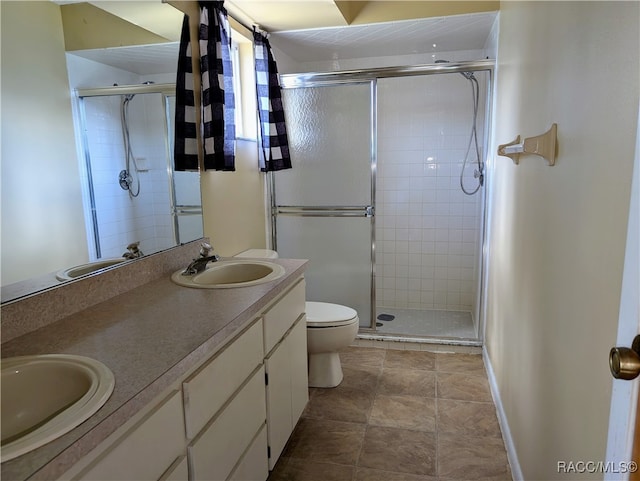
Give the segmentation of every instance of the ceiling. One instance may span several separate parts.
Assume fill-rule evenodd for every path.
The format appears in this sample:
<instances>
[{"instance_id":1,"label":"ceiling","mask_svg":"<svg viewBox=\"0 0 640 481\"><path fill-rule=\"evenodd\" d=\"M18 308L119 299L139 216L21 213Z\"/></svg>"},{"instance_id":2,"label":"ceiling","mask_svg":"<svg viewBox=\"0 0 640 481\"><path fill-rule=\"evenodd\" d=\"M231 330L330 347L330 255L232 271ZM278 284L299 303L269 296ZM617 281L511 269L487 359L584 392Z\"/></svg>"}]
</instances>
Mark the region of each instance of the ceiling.
<instances>
[{"instance_id":1,"label":"ceiling","mask_svg":"<svg viewBox=\"0 0 640 481\"><path fill-rule=\"evenodd\" d=\"M378 56L389 56L465 50L482 49L490 32L496 16L496 12L491 12L388 22L365 25L358 25L277 32L272 34L270 38L272 44L297 61L310 61L345 59Z\"/></svg>"},{"instance_id":2,"label":"ceiling","mask_svg":"<svg viewBox=\"0 0 640 481\"><path fill-rule=\"evenodd\" d=\"M478 49L483 47L496 17L498 2L472 1L468 2L402 1L263 0L226 0L225 5L232 16L246 25L256 25L270 32L271 43L295 60L303 61L331 60L373 56L389 56L406 54ZM73 51L74 54L141 74L166 72L167 66L175 69L182 13L157 0L134 1L95 1L91 4L138 27L168 39L167 44L162 44Z\"/></svg>"}]
</instances>

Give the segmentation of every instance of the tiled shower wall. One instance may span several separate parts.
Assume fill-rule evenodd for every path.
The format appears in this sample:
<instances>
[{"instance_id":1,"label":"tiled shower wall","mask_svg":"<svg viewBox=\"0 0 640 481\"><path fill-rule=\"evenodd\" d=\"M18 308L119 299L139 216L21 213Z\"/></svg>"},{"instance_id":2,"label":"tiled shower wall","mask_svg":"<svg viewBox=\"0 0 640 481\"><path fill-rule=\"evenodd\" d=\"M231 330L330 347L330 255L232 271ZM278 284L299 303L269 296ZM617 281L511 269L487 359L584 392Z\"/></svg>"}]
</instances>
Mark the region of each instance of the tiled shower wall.
<instances>
[{"instance_id":1,"label":"tiled shower wall","mask_svg":"<svg viewBox=\"0 0 640 481\"><path fill-rule=\"evenodd\" d=\"M139 241L141 250L146 254L170 247L174 245L167 174L167 162L164 131L164 112L161 94L138 94L129 103L129 126L132 149L140 170L140 194L135 198L130 198L127 191L120 188L117 174L126 167L120 116L120 96L96 97L85 99L86 133L89 147L102 257L120 257L129 243Z\"/></svg>"},{"instance_id":2,"label":"tiled shower wall","mask_svg":"<svg viewBox=\"0 0 640 481\"><path fill-rule=\"evenodd\" d=\"M474 196L467 196L460 189L459 174L469 139L472 115L472 100L469 81L459 74L437 75L382 79L378 80L378 134L376 198L376 308L386 307L470 311L475 324L479 322L479 301L483 195L484 188ZM371 57L285 65L283 72L316 72L389 66L429 64L438 60L461 61L494 58L497 33L497 21L483 49L402 55L391 57ZM480 96L478 118L478 135L480 150L484 154L484 129L488 73L475 73L480 82ZM470 166L464 180L468 190L474 186L473 171L475 166Z\"/></svg>"},{"instance_id":3,"label":"tiled shower wall","mask_svg":"<svg viewBox=\"0 0 640 481\"><path fill-rule=\"evenodd\" d=\"M169 184L167 173L164 109L160 94L138 94L130 102L129 109L131 142L134 156L139 159L141 189L139 197L130 200L128 193L119 186L118 175L125 165L119 96L97 97L87 98L85 102L86 130L92 170L102 257L121 257L129 243L139 241L142 253L149 254L175 245L169 199ZM115 84L122 85L140 84L144 81L166 83L175 81L175 73L140 76L131 72L115 68L74 55L67 55L67 65L71 88L109 87ZM86 229L91 260L97 258L91 230ZM88 211L88 200L85 200L85 210ZM84 163L84 153L80 152L80 157ZM84 220L90 224L90 217Z\"/></svg>"},{"instance_id":4,"label":"tiled shower wall","mask_svg":"<svg viewBox=\"0 0 640 481\"><path fill-rule=\"evenodd\" d=\"M470 83L461 74L449 74L383 79L378 80L378 162L376 198L376 302L379 307L473 311L478 287L482 210L482 189L473 196L465 195L460 188L460 174L468 145L473 115L473 105ZM486 91L486 73L479 72L481 91L477 123L481 154L483 149ZM478 180L473 178L476 151L472 148L464 178L466 190L474 190Z\"/></svg>"}]
</instances>

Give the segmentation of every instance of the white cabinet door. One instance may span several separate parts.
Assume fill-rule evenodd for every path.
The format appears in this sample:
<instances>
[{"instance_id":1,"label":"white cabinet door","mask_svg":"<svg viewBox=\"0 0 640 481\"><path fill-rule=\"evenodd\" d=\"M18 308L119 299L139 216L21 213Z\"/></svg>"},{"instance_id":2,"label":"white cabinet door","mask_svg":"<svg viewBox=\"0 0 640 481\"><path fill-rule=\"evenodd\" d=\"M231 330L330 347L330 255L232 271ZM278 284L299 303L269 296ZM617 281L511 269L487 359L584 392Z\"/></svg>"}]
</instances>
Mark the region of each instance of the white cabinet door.
<instances>
[{"instance_id":1,"label":"white cabinet door","mask_svg":"<svg viewBox=\"0 0 640 481\"><path fill-rule=\"evenodd\" d=\"M293 328L288 337L290 338L289 343L291 366L291 381L292 427L294 429L309 400L307 350L307 339L306 316L303 316Z\"/></svg>"},{"instance_id":2,"label":"white cabinet door","mask_svg":"<svg viewBox=\"0 0 640 481\"><path fill-rule=\"evenodd\" d=\"M269 469L273 469L283 450L294 428L308 401L307 362L306 323L306 317L302 315L282 340L265 360L265 366L268 378L268 383L266 387L267 397L267 415L268 437L270 450Z\"/></svg>"},{"instance_id":3,"label":"white cabinet door","mask_svg":"<svg viewBox=\"0 0 640 481\"><path fill-rule=\"evenodd\" d=\"M291 418L291 368L289 348L286 337L271 353L269 357L264 360L268 378L268 383L266 387L267 409L268 443L270 448L269 469L272 470L282 451L293 429Z\"/></svg>"}]
</instances>

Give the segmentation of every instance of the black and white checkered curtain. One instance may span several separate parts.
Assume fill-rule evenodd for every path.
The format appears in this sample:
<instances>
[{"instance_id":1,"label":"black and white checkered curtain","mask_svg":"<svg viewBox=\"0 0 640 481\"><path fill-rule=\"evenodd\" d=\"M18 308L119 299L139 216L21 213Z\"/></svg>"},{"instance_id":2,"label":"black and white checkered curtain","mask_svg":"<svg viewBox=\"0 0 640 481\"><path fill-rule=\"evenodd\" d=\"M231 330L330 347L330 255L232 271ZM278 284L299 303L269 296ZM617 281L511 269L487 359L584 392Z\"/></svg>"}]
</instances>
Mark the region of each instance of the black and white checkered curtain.
<instances>
[{"instance_id":1,"label":"black and white checkered curtain","mask_svg":"<svg viewBox=\"0 0 640 481\"><path fill-rule=\"evenodd\" d=\"M200 8L199 39L202 86L201 104L202 110L202 137L204 153L204 170L216 170L235 171L235 106L230 49L231 38L227 15L222 1L199 2ZM176 107L174 161L176 170L198 170L195 110L193 75L191 65L191 47L189 39L188 19L185 15L182 31L176 88Z\"/></svg>"},{"instance_id":2,"label":"black and white checkered curtain","mask_svg":"<svg viewBox=\"0 0 640 481\"><path fill-rule=\"evenodd\" d=\"M180 171L199 170L198 157L196 114L192 62L192 54L189 31L189 18L185 14L182 28L177 71L176 88L174 153L175 170Z\"/></svg>"},{"instance_id":3,"label":"black and white checkered curtain","mask_svg":"<svg viewBox=\"0 0 640 481\"><path fill-rule=\"evenodd\" d=\"M268 40L265 34L254 29L254 45L257 95L258 108L262 146L262 155L260 159L260 169L266 172L292 168L285 122L285 117L276 63Z\"/></svg>"},{"instance_id":4,"label":"black and white checkered curtain","mask_svg":"<svg viewBox=\"0 0 640 481\"><path fill-rule=\"evenodd\" d=\"M202 85L204 166L205 170L216 170L235 171L235 104L233 86L233 70L231 60L231 35L227 14L222 1L213 2L200 2L201 12L199 36L201 59Z\"/></svg>"}]
</instances>

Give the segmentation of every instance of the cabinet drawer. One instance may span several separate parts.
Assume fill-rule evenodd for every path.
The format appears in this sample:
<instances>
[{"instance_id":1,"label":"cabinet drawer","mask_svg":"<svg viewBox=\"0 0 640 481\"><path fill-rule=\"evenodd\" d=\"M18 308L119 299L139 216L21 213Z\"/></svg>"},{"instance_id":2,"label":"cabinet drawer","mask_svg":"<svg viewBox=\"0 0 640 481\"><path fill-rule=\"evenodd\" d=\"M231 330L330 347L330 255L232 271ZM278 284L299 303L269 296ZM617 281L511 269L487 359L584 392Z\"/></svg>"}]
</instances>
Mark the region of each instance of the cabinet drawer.
<instances>
[{"instance_id":1,"label":"cabinet drawer","mask_svg":"<svg viewBox=\"0 0 640 481\"><path fill-rule=\"evenodd\" d=\"M207 364L201 368L183 383L185 410L186 433L188 439L193 439L241 385L257 366L261 364L263 356L262 319L258 321L220 352Z\"/></svg>"},{"instance_id":2,"label":"cabinet drawer","mask_svg":"<svg viewBox=\"0 0 640 481\"><path fill-rule=\"evenodd\" d=\"M202 432L188 449L189 461L193 480L225 480L250 445L256 434L266 422L265 393L264 384L264 368L260 367L246 384L215 419Z\"/></svg>"},{"instance_id":3,"label":"cabinet drawer","mask_svg":"<svg viewBox=\"0 0 640 481\"><path fill-rule=\"evenodd\" d=\"M182 398L179 391L174 391L153 411L115 442L113 447L109 449L77 479L90 480L107 480L111 481L122 480L158 480L178 457L184 454L184 431Z\"/></svg>"},{"instance_id":4,"label":"cabinet drawer","mask_svg":"<svg viewBox=\"0 0 640 481\"><path fill-rule=\"evenodd\" d=\"M305 311L305 282L303 278L297 285L281 299L268 311L264 315L264 352L266 356L282 338L286 332Z\"/></svg>"},{"instance_id":5,"label":"cabinet drawer","mask_svg":"<svg viewBox=\"0 0 640 481\"><path fill-rule=\"evenodd\" d=\"M263 426L255 439L228 480L229 481L263 481L267 479L269 472L267 458L267 431L266 426Z\"/></svg>"}]
</instances>

